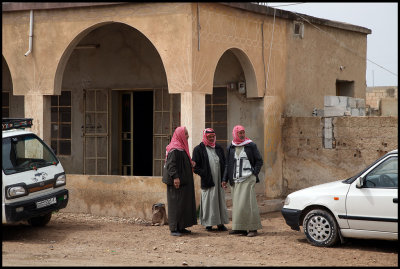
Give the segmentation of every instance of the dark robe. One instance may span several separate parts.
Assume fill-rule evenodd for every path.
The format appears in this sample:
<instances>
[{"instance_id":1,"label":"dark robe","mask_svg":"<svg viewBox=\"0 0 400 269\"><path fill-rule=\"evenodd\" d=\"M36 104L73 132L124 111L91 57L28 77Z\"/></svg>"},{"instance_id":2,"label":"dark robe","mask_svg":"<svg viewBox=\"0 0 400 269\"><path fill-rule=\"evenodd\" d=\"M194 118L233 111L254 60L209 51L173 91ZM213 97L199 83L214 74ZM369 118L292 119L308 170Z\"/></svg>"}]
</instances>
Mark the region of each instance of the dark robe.
<instances>
[{"instance_id":1,"label":"dark robe","mask_svg":"<svg viewBox=\"0 0 400 269\"><path fill-rule=\"evenodd\" d=\"M169 227L171 231L179 231L183 229L197 224L196 208L194 184L192 168L189 158L185 151L173 150L169 152L164 170L163 182L167 184L167 193L168 217ZM173 179L178 178L180 179L180 187L176 189L173 184Z\"/></svg>"}]
</instances>

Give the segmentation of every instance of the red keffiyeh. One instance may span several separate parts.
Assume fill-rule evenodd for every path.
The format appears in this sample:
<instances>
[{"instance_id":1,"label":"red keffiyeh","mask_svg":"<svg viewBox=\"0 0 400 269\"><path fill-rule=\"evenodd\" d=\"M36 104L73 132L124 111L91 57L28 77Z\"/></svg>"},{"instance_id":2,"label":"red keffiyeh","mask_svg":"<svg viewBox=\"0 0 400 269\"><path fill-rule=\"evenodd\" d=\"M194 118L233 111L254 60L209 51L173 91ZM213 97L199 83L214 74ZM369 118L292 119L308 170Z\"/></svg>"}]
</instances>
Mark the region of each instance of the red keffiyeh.
<instances>
[{"instance_id":1,"label":"red keffiyeh","mask_svg":"<svg viewBox=\"0 0 400 269\"><path fill-rule=\"evenodd\" d=\"M176 128L173 135L171 140L169 144L166 148L166 158L167 160L168 153L173 149L184 150L191 161L191 155L190 157L188 142L185 135L185 126L181 126Z\"/></svg>"},{"instance_id":2,"label":"red keffiyeh","mask_svg":"<svg viewBox=\"0 0 400 269\"><path fill-rule=\"evenodd\" d=\"M203 132L203 138L202 142L203 142L205 146L209 146L210 147L215 148L215 142L216 138L213 143L212 143L208 141L207 136L209 136L211 134L215 135L215 131L211 128L206 128Z\"/></svg>"},{"instance_id":3,"label":"red keffiyeh","mask_svg":"<svg viewBox=\"0 0 400 269\"><path fill-rule=\"evenodd\" d=\"M233 138L232 143L234 146L242 146L247 144L251 142L253 141L246 137L245 139L241 140L238 135L238 132L245 130L243 126L239 125L236 125L233 129L232 136L233 134Z\"/></svg>"}]
</instances>

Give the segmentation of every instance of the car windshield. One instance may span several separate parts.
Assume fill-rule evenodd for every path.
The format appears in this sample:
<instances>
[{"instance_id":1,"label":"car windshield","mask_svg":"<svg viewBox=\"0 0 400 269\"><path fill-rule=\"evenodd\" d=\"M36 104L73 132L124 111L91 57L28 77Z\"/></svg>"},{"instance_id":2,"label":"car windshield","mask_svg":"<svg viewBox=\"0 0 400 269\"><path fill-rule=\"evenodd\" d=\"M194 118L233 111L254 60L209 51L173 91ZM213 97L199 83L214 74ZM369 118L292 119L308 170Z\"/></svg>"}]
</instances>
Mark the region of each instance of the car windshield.
<instances>
[{"instance_id":1,"label":"car windshield","mask_svg":"<svg viewBox=\"0 0 400 269\"><path fill-rule=\"evenodd\" d=\"M355 175L349 178L342 181L344 183L350 184L352 183L359 177L367 170L372 166L378 162L382 159L386 157L388 155L385 155L375 161L370 165L369 165L364 169Z\"/></svg>"},{"instance_id":2,"label":"car windshield","mask_svg":"<svg viewBox=\"0 0 400 269\"><path fill-rule=\"evenodd\" d=\"M8 175L11 174L39 168L45 166L54 165L58 163L58 161L53 152L49 149L47 145L42 142L36 135L32 134L22 135L23 136L7 137L2 139L2 167L4 174Z\"/></svg>"}]
</instances>

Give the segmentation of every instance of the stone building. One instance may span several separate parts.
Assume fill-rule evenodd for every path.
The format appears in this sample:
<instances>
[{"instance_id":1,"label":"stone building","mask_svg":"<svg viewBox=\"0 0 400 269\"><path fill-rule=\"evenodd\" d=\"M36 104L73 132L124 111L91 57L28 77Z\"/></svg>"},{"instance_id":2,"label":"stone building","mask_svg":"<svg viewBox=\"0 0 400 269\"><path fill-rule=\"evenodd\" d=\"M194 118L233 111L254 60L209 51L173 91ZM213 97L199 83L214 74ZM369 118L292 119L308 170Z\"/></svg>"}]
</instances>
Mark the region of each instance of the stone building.
<instances>
[{"instance_id":1,"label":"stone building","mask_svg":"<svg viewBox=\"0 0 400 269\"><path fill-rule=\"evenodd\" d=\"M160 179L166 146L175 128L181 125L186 126L190 134L189 145L191 151L201 140L204 127L213 127L217 133L217 141L225 146L231 142L233 125L240 124L245 126L248 137L255 141L264 159L264 165L260 174L261 184L257 184L257 192L272 198L282 195L282 164L283 160L282 133L283 117L298 116L311 116L314 108L324 106L324 96L346 96L365 99L367 35L372 32L367 28L290 12L250 3L116 3L74 3L2 2L2 116L34 118L33 130L47 142L58 155L67 173L76 177L101 176L101 180L112 180L117 176L162 185Z\"/></svg>"},{"instance_id":2,"label":"stone building","mask_svg":"<svg viewBox=\"0 0 400 269\"><path fill-rule=\"evenodd\" d=\"M398 86L378 86L374 87L366 87L366 104L368 108L369 115L374 116L398 116Z\"/></svg>"}]
</instances>

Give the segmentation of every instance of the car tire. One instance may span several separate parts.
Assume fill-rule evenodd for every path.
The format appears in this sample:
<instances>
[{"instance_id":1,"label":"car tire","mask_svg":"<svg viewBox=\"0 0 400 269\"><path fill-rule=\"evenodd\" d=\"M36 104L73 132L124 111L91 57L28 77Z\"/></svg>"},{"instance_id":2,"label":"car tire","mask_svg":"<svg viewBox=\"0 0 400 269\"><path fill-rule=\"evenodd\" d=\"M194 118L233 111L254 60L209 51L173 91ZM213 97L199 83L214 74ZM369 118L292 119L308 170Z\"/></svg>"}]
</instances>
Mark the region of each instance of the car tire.
<instances>
[{"instance_id":1,"label":"car tire","mask_svg":"<svg viewBox=\"0 0 400 269\"><path fill-rule=\"evenodd\" d=\"M312 245L320 247L330 247L334 245L338 242L339 236L338 226L334 218L330 213L325 210L321 209L314 209L307 213L304 219L303 224L303 228L307 239Z\"/></svg>"},{"instance_id":2,"label":"car tire","mask_svg":"<svg viewBox=\"0 0 400 269\"><path fill-rule=\"evenodd\" d=\"M28 220L28 223L33 226L36 227L41 227L47 225L51 219L52 213L48 213L48 214L42 216L34 217Z\"/></svg>"}]
</instances>

